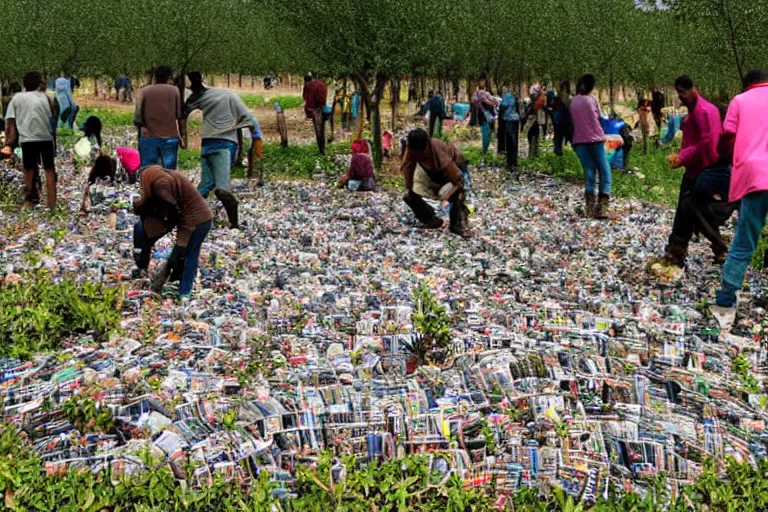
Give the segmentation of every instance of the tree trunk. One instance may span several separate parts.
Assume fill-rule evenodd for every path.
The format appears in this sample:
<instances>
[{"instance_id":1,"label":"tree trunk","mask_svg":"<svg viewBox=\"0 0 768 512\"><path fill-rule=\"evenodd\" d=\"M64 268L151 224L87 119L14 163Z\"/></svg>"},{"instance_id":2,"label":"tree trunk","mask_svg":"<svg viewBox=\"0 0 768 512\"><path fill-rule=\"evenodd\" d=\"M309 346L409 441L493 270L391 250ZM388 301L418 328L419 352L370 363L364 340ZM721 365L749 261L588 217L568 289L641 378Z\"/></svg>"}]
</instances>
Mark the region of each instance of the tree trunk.
<instances>
[{"instance_id":1,"label":"tree trunk","mask_svg":"<svg viewBox=\"0 0 768 512\"><path fill-rule=\"evenodd\" d=\"M252 89L255 88L255 76L251 75L251 87Z\"/></svg>"},{"instance_id":2,"label":"tree trunk","mask_svg":"<svg viewBox=\"0 0 768 512\"><path fill-rule=\"evenodd\" d=\"M400 93L401 83L399 78L391 80L391 111L392 115L391 126L391 130L394 132L396 129L397 109L400 99Z\"/></svg>"},{"instance_id":3,"label":"tree trunk","mask_svg":"<svg viewBox=\"0 0 768 512\"><path fill-rule=\"evenodd\" d=\"M226 76L227 84L227 88L230 88L231 86L230 77L230 73L227 73Z\"/></svg>"},{"instance_id":4,"label":"tree trunk","mask_svg":"<svg viewBox=\"0 0 768 512\"><path fill-rule=\"evenodd\" d=\"M609 96L610 112L612 115L615 111L614 106L615 105L614 100L614 86L613 63L613 57L610 62L609 69Z\"/></svg>"},{"instance_id":5,"label":"tree trunk","mask_svg":"<svg viewBox=\"0 0 768 512\"><path fill-rule=\"evenodd\" d=\"M471 79L467 77L466 82L466 87L467 99L468 103L471 103L472 94L473 94Z\"/></svg>"},{"instance_id":6,"label":"tree trunk","mask_svg":"<svg viewBox=\"0 0 768 512\"><path fill-rule=\"evenodd\" d=\"M239 73L238 76L238 85L241 90L243 86L242 84L243 84L242 78L243 78L241 73Z\"/></svg>"},{"instance_id":7,"label":"tree trunk","mask_svg":"<svg viewBox=\"0 0 768 512\"><path fill-rule=\"evenodd\" d=\"M371 123L373 143L373 149L372 147L374 165L377 170L381 170L382 160L382 137L380 109L380 100L377 98L371 102Z\"/></svg>"},{"instance_id":8,"label":"tree trunk","mask_svg":"<svg viewBox=\"0 0 768 512\"><path fill-rule=\"evenodd\" d=\"M98 98L98 77L94 76L94 97L97 98ZM119 94L119 91L116 92Z\"/></svg>"}]
</instances>

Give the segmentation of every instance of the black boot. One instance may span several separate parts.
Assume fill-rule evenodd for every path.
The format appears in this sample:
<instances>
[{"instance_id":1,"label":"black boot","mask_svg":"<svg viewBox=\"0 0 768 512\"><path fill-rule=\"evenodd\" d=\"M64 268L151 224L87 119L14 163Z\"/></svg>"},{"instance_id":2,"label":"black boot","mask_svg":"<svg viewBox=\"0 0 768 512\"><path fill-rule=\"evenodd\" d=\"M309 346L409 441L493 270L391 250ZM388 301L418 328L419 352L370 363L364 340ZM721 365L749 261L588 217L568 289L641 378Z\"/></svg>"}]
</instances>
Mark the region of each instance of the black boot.
<instances>
[{"instance_id":1,"label":"black boot","mask_svg":"<svg viewBox=\"0 0 768 512\"><path fill-rule=\"evenodd\" d=\"M403 197L404 202L410 207L413 212L415 217L422 223L424 228L431 229L437 229L443 226L443 220L436 216L433 208L423 200L423 198L417 194L411 192Z\"/></svg>"},{"instance_id":2,"label":"black boot","mask_svg":"<svg viewBox=\"0 0 768 512\"><path fill-rule=\"evenodd\" d=\"M238 214L238 202L234 195L231 192L219 189L215 189L215 196L221 201L227 214L230 224L233 229L239 229Z\"/></svg>"}]
</instances>

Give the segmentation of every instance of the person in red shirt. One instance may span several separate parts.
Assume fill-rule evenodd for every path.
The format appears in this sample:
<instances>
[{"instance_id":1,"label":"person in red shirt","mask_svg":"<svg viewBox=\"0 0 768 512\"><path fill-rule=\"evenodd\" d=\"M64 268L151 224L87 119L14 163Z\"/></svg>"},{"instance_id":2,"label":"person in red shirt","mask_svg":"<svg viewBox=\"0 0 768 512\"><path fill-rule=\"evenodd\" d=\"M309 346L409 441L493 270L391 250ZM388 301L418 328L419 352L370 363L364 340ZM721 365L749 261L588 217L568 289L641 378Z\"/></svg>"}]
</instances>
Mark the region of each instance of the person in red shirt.
<instances>
[{"instance_id":1,"label":"person in red shirt","mask_svg":"<svg viewBox=\"0 0 768 512\"><path fill-rule=\"evenodd\" d=\"M326 83L316 77L312 78L310 74L305 77L305 83L303 91L304 107L307 118L312 120L317 142L319 154L325 155L325 120L324 107L325 109L328 90Z\"/></svg>"},{"instance_id":2,"label":"person in red shirt","mask_svg":"<svg viewBox=\"0 0 768 512\"><path fill-rule=\"evenodd\" d=\"M682 124L683 138L680 153L671 155L668 159L672 169L684 168L685 172L681 183L679 199L672 230L665 253L666 263L683 267L687 256L688 246L696 227L696 219L688 215L686 205L695 190L697 180L704 170L716 165L720 161L717 148L723 129L719 109L701 96L690 77L682 76L675 81L675 88L681 103L687 107L689 114ZM724 254L716 254L717 261L724 260ZM725 253L728 249L718 248L718 252Z\"/></svg>"}]
</instances>

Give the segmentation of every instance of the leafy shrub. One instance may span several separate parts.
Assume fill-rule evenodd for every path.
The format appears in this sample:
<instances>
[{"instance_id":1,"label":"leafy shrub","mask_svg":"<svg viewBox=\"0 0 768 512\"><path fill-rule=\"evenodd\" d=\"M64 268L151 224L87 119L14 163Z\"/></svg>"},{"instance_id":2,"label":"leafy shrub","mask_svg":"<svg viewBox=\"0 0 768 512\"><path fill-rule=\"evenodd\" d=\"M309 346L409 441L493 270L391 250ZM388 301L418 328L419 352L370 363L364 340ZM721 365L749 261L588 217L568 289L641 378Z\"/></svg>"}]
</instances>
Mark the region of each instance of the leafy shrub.
<instances>
[{"instance_id":1,"label":"leafy shrub","mask_svg":"<svg viewBox=\"0 0 768 512\"><path fill-rule=\"evenodd\" d=\"M248 108L255 108L263 106L265 103L265 99L263 95L257 94L252 94L240 94L241 98Z\"/></svg>"},{"instance_id":2,"label":"leafy shrub","mask_svg":"<svg viewBox=\"0 0 768 512\"><path fill-rule=\"evenodd\" d=\"M116 109L105 107L83 107L78 114L78 123L81 124L90 116L96 116L101 120L103 129L122 128L133 125L134 112L131 110Z\"/></svg>"},{"instance_id":3,"label":"leafy shrub","mask_svg":"<svg viewBox=\"0 0 768 512\"><path fill-rule=\"evenodd\" d=\"M5 283L0 285L0 336L5 342L0 345L0 357L27 357L38 352L56 350L61 339L71 334L92 331L99 337L104 337L118 326L121 318L122 289L89 282L77 284L70 280L54 283L50 281L46 273L42 272L16 283Z\"/></svg>"}]
</instances>

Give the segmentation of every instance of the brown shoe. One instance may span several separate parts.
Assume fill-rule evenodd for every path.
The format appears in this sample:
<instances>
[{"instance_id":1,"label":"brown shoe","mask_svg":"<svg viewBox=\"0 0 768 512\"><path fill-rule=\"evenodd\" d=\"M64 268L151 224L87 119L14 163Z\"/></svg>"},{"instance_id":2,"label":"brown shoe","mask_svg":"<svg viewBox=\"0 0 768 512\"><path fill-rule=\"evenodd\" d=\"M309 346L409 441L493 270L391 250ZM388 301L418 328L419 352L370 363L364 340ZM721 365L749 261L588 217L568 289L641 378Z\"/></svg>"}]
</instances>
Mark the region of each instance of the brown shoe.
<instances>
[{"instance_id":1,"label":"brown shoe","mask_svg":"<svg viewBox=\"0 0 768 512\"><path fill-rule=\"evenodd\" d=\"M608 220L610 217L610 196L606 194L600 193L598 199L594 214L595 219L602 220Z\"/></svg>"},{"instance_id":2,"label":"brown shoe","mask_svg":"<svg viewBox=\"0 0 768 512\"><path fill-rule=\"evenodd\" d=\"M594 217L596 209L596 198L594 194L590 193L585 193L585 217Z\"/></svg>"}]
</instances>

